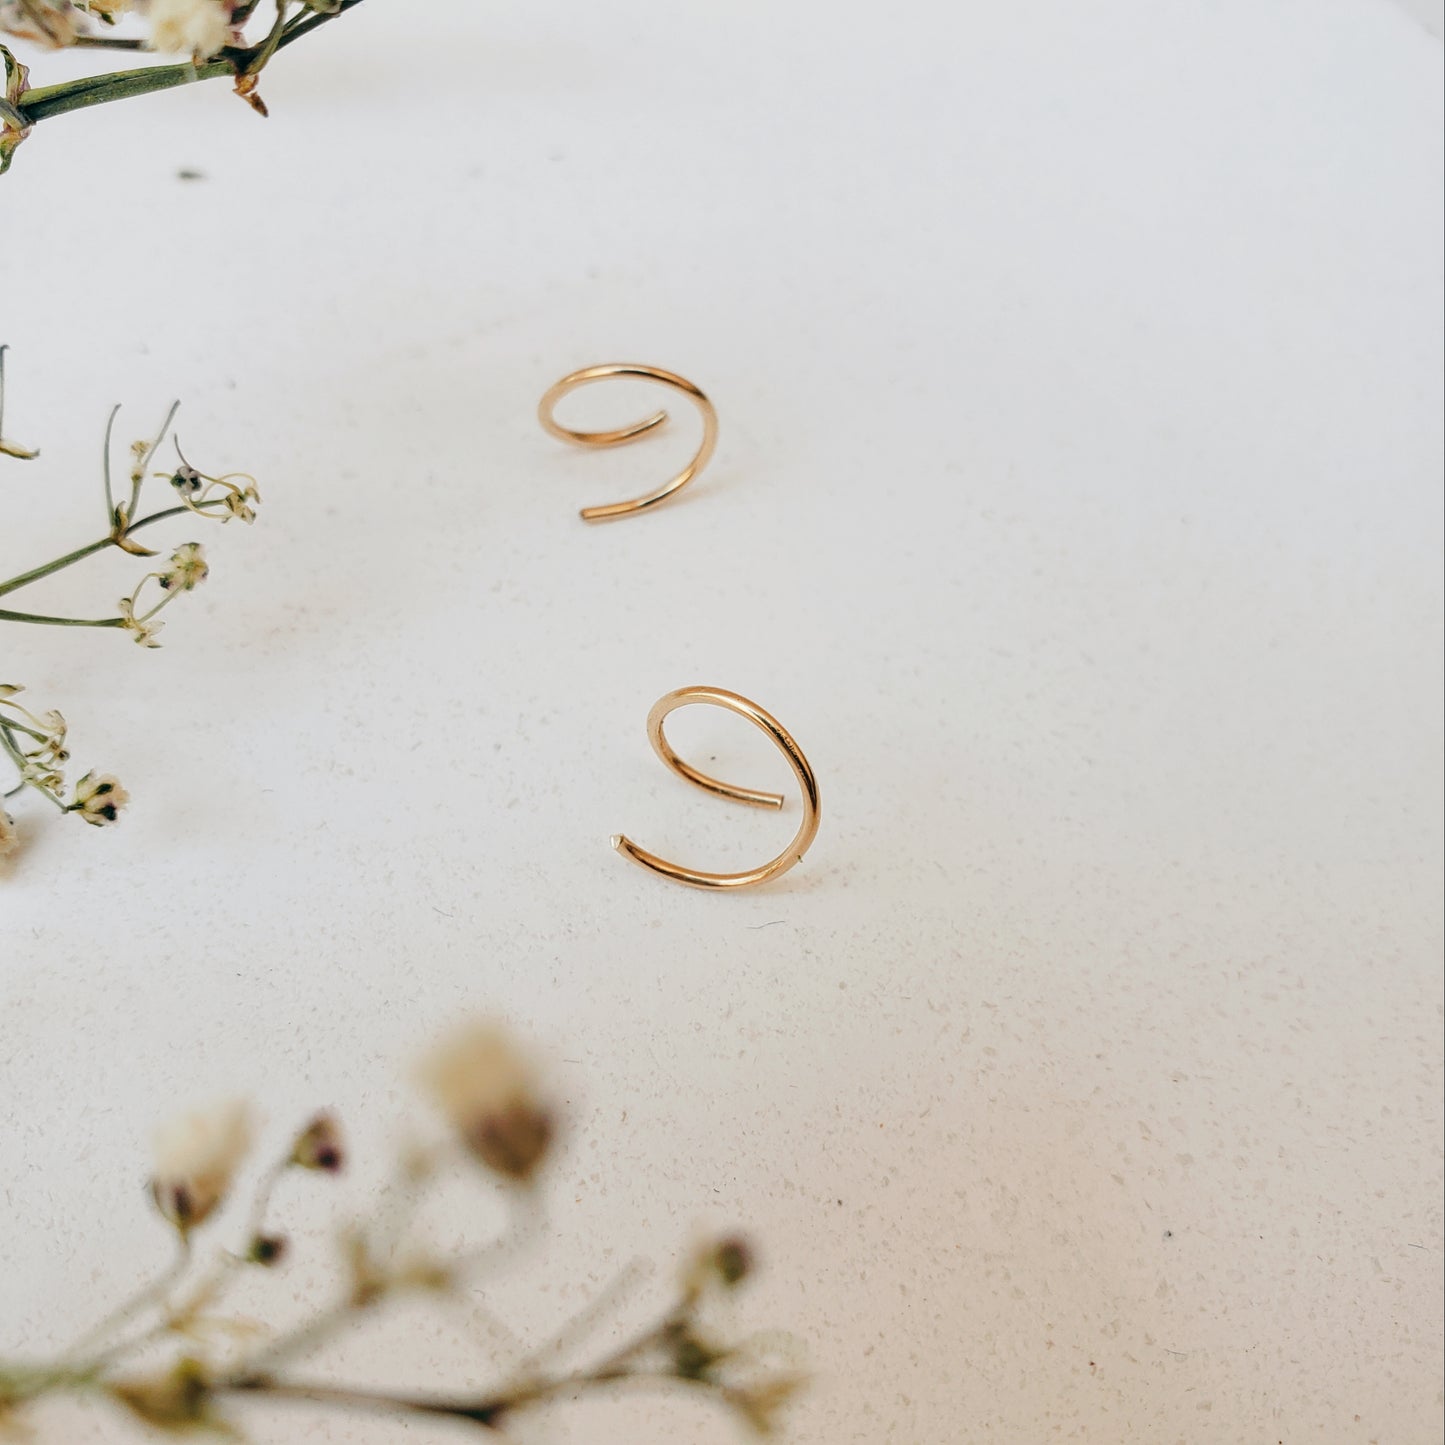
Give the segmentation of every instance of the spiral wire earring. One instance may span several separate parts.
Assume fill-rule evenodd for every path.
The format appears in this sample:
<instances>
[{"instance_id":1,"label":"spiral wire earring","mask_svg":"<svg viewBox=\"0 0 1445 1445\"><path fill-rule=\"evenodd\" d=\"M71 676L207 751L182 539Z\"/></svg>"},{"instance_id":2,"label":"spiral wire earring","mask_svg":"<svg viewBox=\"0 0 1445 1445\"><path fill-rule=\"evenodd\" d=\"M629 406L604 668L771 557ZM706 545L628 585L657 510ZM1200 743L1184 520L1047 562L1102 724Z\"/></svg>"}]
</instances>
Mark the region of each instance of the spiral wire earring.
<instances>
[{"instance_id":1,"label":"spiral wire earring","mask_svg":"<svg viewBox=\"0 0 1445 1445\"><path fill-rule=\"evenodd\" d=\"M613 848L638 864L662 876L693 887L712 890L728 890L754 886L782 875L799 862L814 840L819 827L820 811L818 788L813 770L792 736L769 712L739 694L718 688L695 686L679 689L662 697L651 709L647 722L648 736L654 751L667 767L687 781L717 795L749 805L781 809L785 799L779 794L732 785L705 775L677 756L663 732L664 719L676 709L691 704L707 704L720 707L752 722L780 749L800 784L804 817L789 847L770 861L745 872L722 874L696 870L664 860L619 834L611 838Z\"/></svg>"},{"instance_id":2,"label":"spiral wire earring","mask_svg":"<svg viewBox=\"0 0 1445 1445\"><path fill-rule=\"evenodd\" d=\"M579 515L588 522L604 521L649 510L678 492L703 470L715 450L718 432L717 414L710 400L698 387L678 374L660 368L637 364L613 363L587 367L565 376L547 390L538 405L538 418L543 428L554 437L583 447L602 448L623 445L656 430L668 420L668 413L663 409L632 425L604 431L589 432L567 428L555 420L556 404L579 387L614 378L633 378L656 382L684 394L696 405L703 419L703 437L698 452L683 470L657 490L631 500L583 508Z\"/></svg>"}]
</instances>

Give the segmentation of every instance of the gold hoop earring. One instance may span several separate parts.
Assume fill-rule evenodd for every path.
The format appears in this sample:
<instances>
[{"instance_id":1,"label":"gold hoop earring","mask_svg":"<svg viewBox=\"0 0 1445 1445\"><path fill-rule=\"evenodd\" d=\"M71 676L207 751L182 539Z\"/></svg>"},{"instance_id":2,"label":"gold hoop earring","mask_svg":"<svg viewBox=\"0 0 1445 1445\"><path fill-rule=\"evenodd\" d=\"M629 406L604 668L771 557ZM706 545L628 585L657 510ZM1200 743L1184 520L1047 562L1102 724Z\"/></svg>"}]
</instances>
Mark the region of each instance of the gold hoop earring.
<instances>
[{"instance_id":1,"label":"gold hoop earring","mask_svg":"<svg viewBox=\"0 0 1445 1445\"><path fill-rule=\"evenodd\" d=\"M800 784L804 816L795 837L784 851L766 864L742 873L720 874L690 869L659 858L620 834L610 839L615 850L659 875L697 888L721 890L749 887L780 876L801 860L817 834L820 816L818 787L811 766L790 734L773 716L753 702L731 691L694 685L665 694L651 709L646 723L651 746L665 765L685 780L720 796L750 805L782 809L783 795L736 786L709 777L679 758L662 731L665 718L679 707L697 703L715 705L747 719L768 736L784 755Z\"/></svg>"},{"instance_id":2,"label":"gold hoop earring","mask_svg":"<svg viewBox=\"0 0 1445 1445\"><path fill-rule=\"evenodd\" d=\"M558 402L572 391L587 384L618 377L650 380L679 391L695 403L703 418L703 439L697 454L684 469L656 491L629 501L583 508L579 515L588 522L604 521L650 509L682 489L706 466L715 448L718 431L717 413L708 397L690 381L664 369L638 364L614 363L591 366L571 373L551 386L539 402L538 417L543 428L554 437L580 446L600 448L626 444L665 424L669 414L663 409L635 424L607 431L591 432L570 429L557 422L553 413Z\"/></svg>"}]
</instances>

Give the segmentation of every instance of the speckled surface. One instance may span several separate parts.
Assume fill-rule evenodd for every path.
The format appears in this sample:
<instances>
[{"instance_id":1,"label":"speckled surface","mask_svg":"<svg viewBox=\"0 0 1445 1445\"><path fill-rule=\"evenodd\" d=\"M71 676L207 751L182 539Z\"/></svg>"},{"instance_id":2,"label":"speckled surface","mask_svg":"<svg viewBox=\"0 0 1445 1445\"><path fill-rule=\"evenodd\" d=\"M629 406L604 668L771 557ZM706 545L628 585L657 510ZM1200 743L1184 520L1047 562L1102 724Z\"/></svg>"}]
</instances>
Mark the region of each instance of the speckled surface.
<instances>
[{"instance_id":1,"label":"speckled surface","mask_svg":"<svg viewBox=\"0 0 1445 1445\"><path fill-rule=\"evenodd\" d=\"M62 1341L165 1256L141 1191L150 1125L180 1102L250 1091L276 1138L317 1102L351 1119L363 1161L339 1197L358 1210L412 1116L408 1060L451 1017L502 1011L539 1041L569 1106L545 1249L488 1297L523 1339L542 1338L634 1255L659 1266L629 1311L661 1298L677 1255L700 1227L749 1226L768 1265L739 1319L794 1331L817 1373L789 1437L815 1445L1094 1441L1405 1445L1441 1440L1440 527L1440 43L1397 7L1373 3L821 6L373 5L275 68L268 125L213 88L44 125L0 184L0 337L13 345L8 429L46 454L4 474L0 558L19 567L94 530L97 438L112 399L138 431L178 392L188 453L262 478L257 527L206 530L214 572L148 655L107 634L6 635L3 670L70 715L77 762L119 771L136 797L123 828L97 835L25 812L26 851L0 882L4 1350ZM691 681L752 695L793 730L820 777L824 827L805 863L772 889L726 898L667 888L609 851L613 831L706 866L747 866L796 826L690 793L650 757L643 722L655 697ZM715 464L671 509L597 530L574 509L661 481L690 428L608 456L572 454L535 427L534 400L564 370L616 358L676 367L712 393L723 421ZM402 1317L334 1361L343 1374L484 1383L490 1369L468 1314ZM527 1440L728 1440L715 1418L637 1401L547 1416ZM270 1288L290 1312L325 1290L324 1194L300 1189L287 1203L306 1248ZM740 722L679 716L677 738L741 777L787 776ZM256 1440L394 1441L393 1425L256 1416ZM46 603L104 607L129 569L108 566L55 585ZM128 1440L112 1416L56 1411L42 1440ZM433 1223L446 1235L481 1226L459 1195Z\"/></svg>"}]
</instances>

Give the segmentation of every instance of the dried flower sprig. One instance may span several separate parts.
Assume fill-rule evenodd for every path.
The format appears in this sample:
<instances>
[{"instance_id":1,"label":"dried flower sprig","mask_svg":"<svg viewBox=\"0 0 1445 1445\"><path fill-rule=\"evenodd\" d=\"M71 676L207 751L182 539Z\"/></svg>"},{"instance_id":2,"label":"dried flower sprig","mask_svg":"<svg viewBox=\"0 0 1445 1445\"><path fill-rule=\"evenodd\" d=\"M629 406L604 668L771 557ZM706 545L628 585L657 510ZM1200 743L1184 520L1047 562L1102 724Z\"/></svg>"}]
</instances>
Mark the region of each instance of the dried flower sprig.
<instances>
[{"instance_id":1,"label":"dried flower sprig","mask_svg":"<svg viewBox=\"0 0 1445 1445\"><path fill-rule=\"evenodd\" d=\"M179 464L171 471L148 472L156 455L170 433L179 404L173 403L157 433L132 444L119 500L112 476L113 432L119 406L112 409L105 430L102 465L107 534L56 559L0 582L0 598L112 548L146 559L159 555L136 540L136 532L165 520L188 515L222 521L254 522L260 499L254 479L240 472L210 476L193 467L176 448ZM0 857L16 851L19 837L5 804L29 787L61 810L95 826L113 823L128 800L127 790L111 775L88 772L79 780L70 799L65 796L66 720L59 711L33 712L18 700L24 688L12 683L0 683L0 756L14 768L15 783L0 795ZM165 562L141 576L130 595L119 600L113 617L85 618L0 608L0 622L121 630L145 648L159 647L160 613L180 596L193 591L210 575L203 545L192 541L178 545ZM142 497L148 475L168 481L176 502L142 514ZM33 460L39 453L3 439L5 347L0 346L0 454L22 460Z\"/></svg>"},{"instance_id":2,"label":"dried flower sprig","mask_svg":"<svg viewBox=\"0 0 1445 1445\"><path fill-rule=\"evenodd\" d=\"M150 66L41 87L30 86L28 69L0 45L4 84L0 94L0 173L7 169L15 149L42 120L66 112L222 76L232 79L234 92L262 117L269 113L257 90L260 74L276 54L362 1L358 0L274 0L274 17L253 41L246 40L247 25L260 7L259 0L0 0L0 32L47 50L75 48L162 52L187 56L183 64ZM133 16L141 24L136 33L116 34L113 28Z\"/></svg>"},{"instance_id":3,"label":"dried flower sprig","mask_svg":"<svg viewBox=\"0 0 1445 1445\"><path fill-rule=\"evenodd\" d=\"M24 1365L0 1361L0 1425L38 1401L57 1393L112 1401L143 1425L164 1435L206 1430L231 1435L236 1405L250 1398L334 1410L448 1418L494 1435L529 1408L599 1390L681 1388L714 1400L759 1435L773 1433L781 1410L803 1382L776 1347L759 1338L731 1344L715 1337L703 1319L714 1296L737 1288L754 1270L752 1247L739 1238L713 1241L696 1250L683 1271L675 1300L657 1321L587 1366L563 1369L552 1363L563 1349L576 1350L616 1295L611 1289L488 1390L430 1394L343 1383L295 1371L320 1345L333 1343L391 1299L406 1294L454 1300L540 1220L538 1177L549 1156L556 1114L542 1093L540 1077L505 1030L491 1022L464 1029L435 1053L422 1072L462 1154L472 1158L505 1194L512 1219L502 1237L480 1252L441 1254L409 1241L406 1233L423 1191L438 1175L436 1151L402 1169L392 1196L407 1201L400 1217L342 1231L338 1295L301 1323L256 1341L254 1326L224 1316L225 1294L243 1270L282 1268L290 1253L288 1237L271 1222L273 1194L284 1177L299 1172L338 1174L348 1154L336 1117L322 1112L305 1125L256 1185L240 1245L201 1267L193 1248L194 1235L219 1214L247 1160L254 1134L250 1109L234 1101L188 1115L159 1131L151 1193L158 1211L176 1232L177 1254L170 1266L54 1360Z\"/></svg>"}]
</instances>

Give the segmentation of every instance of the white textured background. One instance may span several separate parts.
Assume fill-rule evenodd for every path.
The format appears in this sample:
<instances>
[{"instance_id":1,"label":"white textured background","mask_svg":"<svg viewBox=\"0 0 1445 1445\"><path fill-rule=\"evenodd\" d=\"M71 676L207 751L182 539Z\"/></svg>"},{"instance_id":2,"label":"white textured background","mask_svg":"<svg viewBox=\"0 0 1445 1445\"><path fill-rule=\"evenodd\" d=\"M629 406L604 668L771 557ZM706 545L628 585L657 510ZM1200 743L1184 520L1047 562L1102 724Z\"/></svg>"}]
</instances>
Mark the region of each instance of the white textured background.
<instances>
[{"instance_id":1,"label":"white textured background","mask_svg":"<svg viewBox=\"0 0 1445 1445\"><path fill-rule=\"evenodd\" d=\"M95 532L99 430L117 398L127 440L182 394L181 437L199 463L255 470L266 504L254 530L179 528L211 544L213 578L175 608L158 654L109 634L6 632L1 670L70 715L78 763L116 769L136 796L123 827L101 835L24 809L25 853L0 876L0 1353L62 1341L165 1256L141 1192L150 1126L180 1102L251 1091L279 1138L314 1103L340 1107L366 1156L340 1196L359 1211L411 1116L408 1061L439 1025L476 1008L507 1013L548 1052L574 1124L555 1171L547 1244L490 1297L523 1339L541 1338L633 1255L661 1266L628 1312L646 1310L696 1227L748 1225L768 1262L739 1322L789 1327L805 1343L817 1384L792 1416L793 1438L819 1445L1057 1440L1421 1445L1441 1438L1440 568L1441 51L1427 24L1382 0L1103 0L1096 4L387 4L373 0L268 73L266 125L214 85L45 123L0 183L0 337L13 345L8 430L46 455L0 476L0 573ZM753 695L792 728L820 775L824 828L806 863L773 888L729 898L666 887L608 851L613 830L703 865L746 866L795 826L684 789L647 752L643 718L661 692L697 680ZM687 429L607 456L569 452L535 427L534 400L558 374L601 359L650 360L693 376L720 407L718 459L683 501L646 519L587 529L574 508L653 486L688 449ZM332 1362L346 1376L483 1385L492 1375L463 1310L455 1327L403 1313ZM637 1401L550 1415L529 1439L729 1440L715 1416ZM324 1187L282 1198L315 1235L270 1290L289 1312L325 1290ZM738 722L682 717L677 735L743 778L786 775ZM445 1441L455 1429L254 1417L257 1440ZM135 565L107 558L32 600L104 612ZM128 1440L113 1416L54 1412L43 1441ZM486 1222L459 1194L433 1223L445 1236ZM594 414L626 417L635 400L597 392Z\"/></svg>"}]
</instances>

